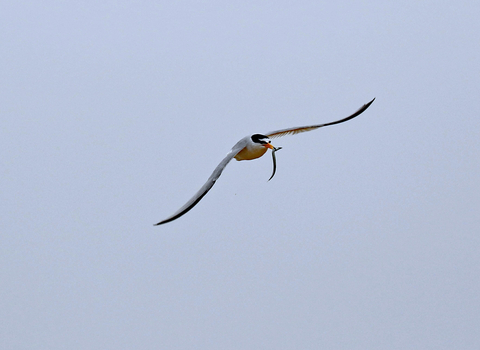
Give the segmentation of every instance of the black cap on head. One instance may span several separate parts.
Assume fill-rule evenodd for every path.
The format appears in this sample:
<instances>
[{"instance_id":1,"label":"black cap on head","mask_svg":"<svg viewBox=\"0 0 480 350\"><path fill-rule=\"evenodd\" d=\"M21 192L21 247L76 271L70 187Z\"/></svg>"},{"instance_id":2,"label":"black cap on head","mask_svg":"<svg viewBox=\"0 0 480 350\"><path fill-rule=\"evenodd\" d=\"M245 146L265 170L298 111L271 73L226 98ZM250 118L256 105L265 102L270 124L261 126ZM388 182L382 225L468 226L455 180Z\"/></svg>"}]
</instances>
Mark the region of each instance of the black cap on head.
<instances>
[{"instance_id":1,"label":"black cap on head","mask_svg":"<svg viewBox=\"0 0 480 350\"><path fill-rule=\"evenodd\" d=\"M264 144L268 143L269 137L265 135L259 134L253 134L251 137L252 141L256 143Z\"/></svg>"}]
</instances>

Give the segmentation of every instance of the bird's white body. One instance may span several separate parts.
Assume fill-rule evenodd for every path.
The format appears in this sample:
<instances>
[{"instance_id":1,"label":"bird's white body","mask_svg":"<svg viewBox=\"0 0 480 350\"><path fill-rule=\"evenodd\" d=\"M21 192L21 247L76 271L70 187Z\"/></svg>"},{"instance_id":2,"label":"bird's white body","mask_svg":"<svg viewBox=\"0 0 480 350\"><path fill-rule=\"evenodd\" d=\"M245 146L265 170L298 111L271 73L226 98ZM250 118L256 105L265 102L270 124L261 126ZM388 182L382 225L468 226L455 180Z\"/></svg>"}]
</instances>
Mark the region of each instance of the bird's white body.
<instances>
[{"instance_id":1,"label":"bird's white body","mask_svg":"<svg viewBox=\"0 0 480 350\"><path fill-rule=\"evenodd\" d=\"M249 136L245 138L247 143L245 147L233 157L238 161L245 160L252 160L258 158L262 156L267 152L268 148L263 145L252 142L250 136Z\"/></svg>"}]
</instances>

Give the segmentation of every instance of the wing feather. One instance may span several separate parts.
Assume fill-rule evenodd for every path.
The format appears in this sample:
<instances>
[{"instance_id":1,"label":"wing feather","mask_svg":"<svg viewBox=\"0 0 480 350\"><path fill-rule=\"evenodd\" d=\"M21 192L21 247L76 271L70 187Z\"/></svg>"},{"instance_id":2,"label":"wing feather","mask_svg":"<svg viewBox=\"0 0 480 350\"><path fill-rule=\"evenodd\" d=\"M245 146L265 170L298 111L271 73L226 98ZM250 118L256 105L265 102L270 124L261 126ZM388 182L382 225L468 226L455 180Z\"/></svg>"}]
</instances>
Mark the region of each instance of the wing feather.
<instances>
[{"instance_id":1,"label":"wing feather","mask_svg":"<svg viewBox=\"0 0 480 350\"><path fill-rule=\"evenodd\" d=\"M167 223L172 221L182 216L192 209L208 192L212 188L216 181L220 176L224 169L233 158L245 147L247 143L248 137L245 137L238 142L226 156L217 166L206 182L194 196L176 212L172 215L166 219L154 225L156 226Z\"/></svg>"},{"instance_id":2,"label":"wing feather","mask_svg":"<svg viewBox=\"0 0 480 350\"><path fill-rule=\"evenodd\" d=\"M304 132L310 131L326 126L342 123L349 120L354 118L362 113L372 104L375 98L371 100L371 101L364 105L354 113L345 118L332 122L327 123L308 126L297 127L278 130L267 133L265 135L272 138L282 137L288 135L293 135Z\"/></svg>"}]
</instances>

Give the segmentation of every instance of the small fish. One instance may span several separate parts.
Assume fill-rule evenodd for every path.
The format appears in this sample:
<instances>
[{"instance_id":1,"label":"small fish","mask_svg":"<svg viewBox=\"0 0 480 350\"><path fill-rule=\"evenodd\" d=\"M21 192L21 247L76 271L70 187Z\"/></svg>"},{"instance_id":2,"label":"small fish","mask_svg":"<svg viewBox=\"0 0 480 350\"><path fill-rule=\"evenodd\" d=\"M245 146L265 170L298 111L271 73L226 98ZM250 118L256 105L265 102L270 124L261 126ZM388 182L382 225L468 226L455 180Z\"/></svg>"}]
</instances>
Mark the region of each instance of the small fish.
<instances>
[{"instance_id":1,"label":"small fish","mask_svg":"<svg viewBox=\"0 0 480 350\"><path fill-rule=\"evenodd\" d=\"M271 176L268 181L270 181L274 176L276 172L276 159L275 152L283 148L281 147L277 147L279 148L274 148L272 151L273 167L273 172Z\"/></svg>"}]
</instances>

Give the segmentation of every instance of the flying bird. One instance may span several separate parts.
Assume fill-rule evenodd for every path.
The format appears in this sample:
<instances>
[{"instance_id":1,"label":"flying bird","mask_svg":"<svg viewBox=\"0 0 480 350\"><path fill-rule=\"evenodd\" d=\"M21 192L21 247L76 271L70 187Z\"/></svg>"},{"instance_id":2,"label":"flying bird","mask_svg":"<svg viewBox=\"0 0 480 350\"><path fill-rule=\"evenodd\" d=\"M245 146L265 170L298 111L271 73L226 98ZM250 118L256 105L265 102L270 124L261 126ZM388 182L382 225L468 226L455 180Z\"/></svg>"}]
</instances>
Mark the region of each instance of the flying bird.
<instances>
[{"instance_id":1,"label":"flying bird","mask_svg":"<svg viewBox=\"0 0 480 350\"><path fill-rule=\"evenodd\" d=\"M335 121L327 123L308 126L298 127L283 129L262 134L254 134L243 138L236 143L231 150L215 169L207 181L193 197L175 213L169 217L155 225L161 225L172 221L182 216L192 209L208 192L213 186L229 162L234 158L238 161L247 160L252 160L262 156L270 149L272 150L273 166L273 173L269 180L275 175L276 165L275 152L282 148L275 148L271 143L271 139L288 135L293 135L304 132L311 131L326 126L342 123L354 118L364 112L373 102L374 98L348 117Z\"/></svg>"}]
</instances>

